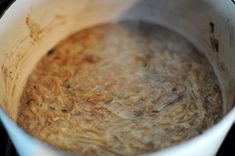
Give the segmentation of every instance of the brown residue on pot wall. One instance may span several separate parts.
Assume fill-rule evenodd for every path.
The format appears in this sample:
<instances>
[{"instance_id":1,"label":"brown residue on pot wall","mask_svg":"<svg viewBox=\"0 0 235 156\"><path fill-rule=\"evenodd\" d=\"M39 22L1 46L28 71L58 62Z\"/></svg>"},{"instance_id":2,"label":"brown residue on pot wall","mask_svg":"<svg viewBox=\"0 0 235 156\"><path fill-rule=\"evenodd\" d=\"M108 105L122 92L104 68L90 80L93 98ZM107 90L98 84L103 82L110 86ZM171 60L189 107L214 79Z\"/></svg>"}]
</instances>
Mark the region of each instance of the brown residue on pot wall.
<instances>
[{"instance_id":1,"label":"brown residue on pot wall","mask_svg":"<svg viewBox=\"0 0 235 156\"><path fill-rule=\"evenodd\" d=\"M219 52L219 40L213 36L211 36L210 39L211 46L214 51Z\"/></svg>"},{"instance_id":2,"label":"brown residue on pot wall","mask_svg":"<svg viewBox=\"0 0 235 156\"><path fill-rule=\"evenodd\" d=\"M223 82L224 88L223 92L224 92L225 99L224 100L224 113L227 113L231 108L234 104L235 98L235 79L233 79L230 71L228 67L229 66L226 61L222 59L221 55L217 54L215 60L217 68L220 74L218 75L222 75ZM215 23L211 22L209 22L209 39L210 45L213 51L217 53L221 52L219 51L223 52L222 48L220 48L220 42L217 34L216 33L216 27ZM228 44L231 48L234 38L234 28L232 24L230 19L228 19L226 24L228 25Z\"/></svg>"},{"instance_id":3,"label":"brown residue on pot wall","mask_svg":"<svg viewBox=\"0 0 235 156\"><path fill-rule=\"evenodd\" d=\"M25 22L27 26L30 31L30 38L35 42L39 40L44 34L48 33L56 27L60 25L68 23L67 22L67 17L66 15L62 15L58 14L59 15L55 15L55 16L47 25L43 26L42 26L37 22L29 15L26 17Z\"/></svg>"},{"instance_id":4,"label":"brown residue on pot wall","mask_svg":"<svg viewBox=\"0 0 235 156\"><path fill-rule=\"evenodd\" d=\"M227 85L229 86L225 87L228 89L225 90L225 94L227 95L226 111L225 109L226 112L225 113L231 109L231 107L235 105L235 97L234 99L235 95L235 80L231 79L229 79Z\"/></svg>"},{"instance_id":5,"label":"brown residue on pot wall","mask_svg":"<svg viewBox=\"0 0 235 156\"><path fill-rule=\"evenodd\" d=\"M211 34L209 38L211 46L214 51L219 52L219 41L217 37L216 38L214 33L215 29L215 26L213 22L209 22L210 32Z\"/></svg>"},{"instance_id":6,"label":"brown residue on pot wall","mask_svg":"<svg viewBox=\"0 0 235 156\"><path fill-rule=\"evenodd\" d=\"M42 29L41 29L39 24L32 20L33 19L29 16L27 16L25 21L30 31L30 37L34 40L32 41L37 41L40 37L41 32L42 34Z\"/></svg>"},{"instance_id":7,"label":"brown residue on pot wall","mask_svg":"<svg viewBox=\"0 0 235 156\"><path fill-rule=\"evenodd\" d=\"M2 65L1 69L2 67L2 72L4 80L5 85L6 84L8 72L7 67L6 69L4 65Z\"/></svg>"},{"instance_id":8,"label":"brown residue on pot wall","mask_svg":"<svg viewBox=\"0 0 235 156\"><path fill-rule=\"evenodd\" d=\"M9 90L8 83L9 85L9 80L12 80L11 73L12 72L9 72L8 68L3 64L1 67L3 77L4 81L5 89L5 94L3 98L3 107L5 110L6 111L9 113L10 113L10 109L8 103L8 94ZM10 114L9 114L10 116L12 115Z\"/></svg>"},{"instance_id":9,"label":"brown residue on pot wall","mask_svg":"<svg viewBox=\"0 0 235 156\"><path fill-rule=\"evenodd\" d=\"M11 70L10 72L7 67L3 65L2 66L1 69L2 67L2 72L5 85L7 85L10 79L11 82L13 79Z\"/></svg>"}]
</instances>

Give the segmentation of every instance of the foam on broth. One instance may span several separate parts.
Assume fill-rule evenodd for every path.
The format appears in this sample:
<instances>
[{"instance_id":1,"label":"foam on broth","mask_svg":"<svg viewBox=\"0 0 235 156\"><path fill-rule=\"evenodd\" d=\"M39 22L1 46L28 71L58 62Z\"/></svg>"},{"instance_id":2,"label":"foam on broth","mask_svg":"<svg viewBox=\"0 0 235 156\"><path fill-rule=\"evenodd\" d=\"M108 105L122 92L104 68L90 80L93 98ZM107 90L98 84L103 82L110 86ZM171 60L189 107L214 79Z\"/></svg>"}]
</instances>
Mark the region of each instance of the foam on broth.
<instances>
[{"instance_id":1,"label":"foam on broth","mask_svg":"<svg viewBox=\"0 0 235 156\"><path fill-rule=\"evenodd\" d=\"M217 79L212 68L204 56L200 54L194 46L178 34L160 26L144 22L127 21L125 22L101 24L78 32L62 42L44 56L29 77L22 96L19 114L17 121L21 127L34 136L46 142L62 149L89 155L133 155L156 151L189 139L201 133L219 120L222 115L222 98Z\"/></svg>"}]
</instances>

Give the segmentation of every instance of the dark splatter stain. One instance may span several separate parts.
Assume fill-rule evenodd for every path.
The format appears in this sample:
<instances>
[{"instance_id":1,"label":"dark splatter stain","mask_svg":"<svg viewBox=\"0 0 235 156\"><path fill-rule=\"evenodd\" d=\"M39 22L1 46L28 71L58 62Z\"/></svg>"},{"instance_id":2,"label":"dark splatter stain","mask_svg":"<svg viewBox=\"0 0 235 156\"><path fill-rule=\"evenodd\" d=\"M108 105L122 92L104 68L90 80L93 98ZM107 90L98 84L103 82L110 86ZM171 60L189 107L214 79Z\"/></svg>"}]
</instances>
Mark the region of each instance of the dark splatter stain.
<instances>
[{"instance_id":1,"label":"dark splatter stain","mask_svg":"<svg viewBox=\"0 0 235 156\"><path fill-rule=\"evenodd\" d=\"M213 22L209 22L210 30L213 35L214 32L214 23Z\"/></svg>"},{"instance_id":2,"label":"dark splatter stain","mask_svg":"<svg viewBox=\"0 0 235 156\"><path fill-rule=\"evenodd\" d=\"M214 33L215 31L215 24L213 22L209 22L210 32L211 34L209 39L210 41L211 46L214 51L219 52L219 39L217 37L216 38Z\"/></svg>"}]
</instances>

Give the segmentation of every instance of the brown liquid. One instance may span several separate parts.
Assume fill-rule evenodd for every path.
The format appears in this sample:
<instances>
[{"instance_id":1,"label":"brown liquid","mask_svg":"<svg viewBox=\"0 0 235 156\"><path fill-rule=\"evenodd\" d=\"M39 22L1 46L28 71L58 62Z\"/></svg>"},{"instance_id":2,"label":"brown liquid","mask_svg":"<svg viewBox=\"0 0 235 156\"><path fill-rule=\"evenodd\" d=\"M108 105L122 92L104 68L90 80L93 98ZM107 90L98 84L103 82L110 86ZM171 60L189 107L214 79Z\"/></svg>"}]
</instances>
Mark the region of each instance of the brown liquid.
<instances>
[{"instance_id":1,"label":"brown liquid","mask_svg":"<svg viewBox=\"0 0 235 156\"><path fill-rule=\"evenodd\" d=\"M18 124L24 128L27 132L50 144L68 151L73 151L88 155L133 155L156 151L194 137L213 125L222 116L222 100L217 79L207 60L187 41L179 35L169 30L153 24L141 22L123 22L114 24L105 24L92 27L77 33L62 42L45 56L41 60L30 76L23 92L18 120Z\"/></svg>"}]
</instances>

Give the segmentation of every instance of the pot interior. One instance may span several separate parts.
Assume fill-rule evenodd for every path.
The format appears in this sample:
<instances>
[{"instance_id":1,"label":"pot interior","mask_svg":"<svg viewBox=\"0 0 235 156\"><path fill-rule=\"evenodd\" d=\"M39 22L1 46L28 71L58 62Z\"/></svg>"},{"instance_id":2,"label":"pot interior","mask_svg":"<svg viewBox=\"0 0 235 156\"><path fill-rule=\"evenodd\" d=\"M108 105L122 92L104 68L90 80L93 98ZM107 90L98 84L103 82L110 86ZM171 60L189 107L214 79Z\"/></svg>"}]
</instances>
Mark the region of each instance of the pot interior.
<instances>
[{"instance_id":1,"label":"pot interior","mask_svg":"<svg viewBox=\"0 0 235 156\"><path fill-rule=\"evenodd\" d=\"M0 33L2 37L0 39L0 49L1 53L0 58L1 71L0 78L0 102L2 107L13 120L16 120L19 102L23 88L31 71L39 60L45 54L59 42L67 37L71 34L82 29L98 24L112 21L127 20L139 20L158 24L169 28L181 34L189 40L206 56L213 67L218 77L223 96L223 106L225 115L232 107L235 96L235 63L233 60L235 57L233 50L235 47L234 32L235 18L231 17L232 9L229 2L222 2L226 4L221 6L219 0L203 0L196 1L192 0L180 0L176 1L162 0L150 0L146 1L136 0L122 0L116 1L102 0L98 1L88 0L71 0L69 3L65 0L58 0L55 5L54 1L42 0L29 1L23 0L13 4L4 15L0 21ZM227 8L220 7L228 5Z\"/></svg>"}]
</instances>

